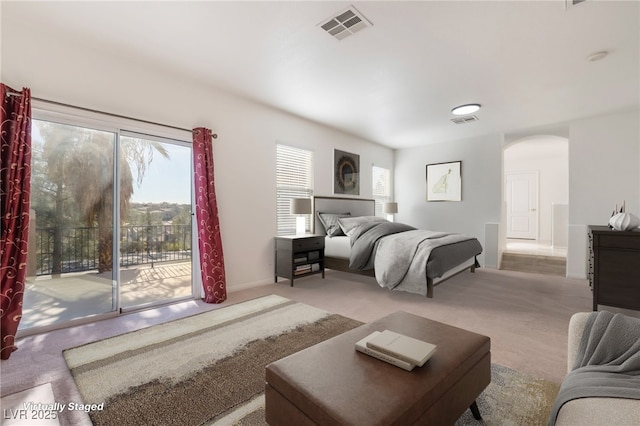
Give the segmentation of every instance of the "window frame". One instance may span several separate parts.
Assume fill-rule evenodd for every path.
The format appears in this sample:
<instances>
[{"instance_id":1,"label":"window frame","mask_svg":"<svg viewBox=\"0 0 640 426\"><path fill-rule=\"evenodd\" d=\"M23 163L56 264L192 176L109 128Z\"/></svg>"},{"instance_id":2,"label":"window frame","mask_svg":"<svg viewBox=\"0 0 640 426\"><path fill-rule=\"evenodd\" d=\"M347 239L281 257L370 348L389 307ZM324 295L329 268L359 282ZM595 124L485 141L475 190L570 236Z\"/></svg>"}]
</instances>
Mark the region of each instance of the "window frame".
<instances>
[{"instance_id":1,"label":"window frame","mask_svg":"<svg viewBox=\"0 0 640 426\"><path fill-rule=\"evenodd\" d=\"M386 217L383 210L383 204L392 201L392 181L391 170L374 164L372 167L372 197L375 201L375 216ZM383 179L381 183L382 191L377 188L378 182Z\"/></svg>"},{"instance_id":2,"label":"window frame","mask_svg":"<svg viewBox=\"0 0 640 426\"><path fill-rule=\"evenodd\" d=\"M193 137L190 131L160 124L150 123L122 116L36 99L32 99L32 119L112 133L115 137L114 144L113 218L120 217L120 183L118 166L120 162L118 154L121 136L137 137L191 147L193 143ZM116 316L125 311L134 311L147 308L141 306L123 309L121 305L120 290L120 262L114 262L113 273L114 283L119 282L113 287L112 306L112 311L97 315L107 317ZM192 298L202 293L202 283L200 275L193 272L191 281L192 289ZM113 257L118 257L120 250L120 226L114 226ZM198 244L192 242L192 271L199 271L199 249ZM192 181L191 188L192 211L195 211L195 201L194 186ZM192 219L192 235L197 235L197 222ZM51 326L52 329L66 327L65 322ZM193 159L191 165L193 175Z\"/></svg>"},{"instance_id":3,"label":"window frame","mask_svg":"<svg viewBox=\"0 0 640 426\"><path fill-rule=\"evenodd\" d=\"M315 152L309 149L278 141L276 143L276 235L283 235L295 234L296 228L296 216L289 213L290 205L290 200L294 198L307 198L312 199L314 192L314 172ZM306 215L305 220L305 232L310 232L312 224L311 215ZM288 178L282 174L285 167L288 167L287 172L291 174L289 184L284 186L282 181L286 181ZM302 160L307 163L302 169L300 162L295 162L300 156L307 157ZM302 177L294 176L296 170L304 172ZM281 164L281 155L286 157L287 164ZM281 148L290 152L281 152Z\"/></svg>"}]
</instances>

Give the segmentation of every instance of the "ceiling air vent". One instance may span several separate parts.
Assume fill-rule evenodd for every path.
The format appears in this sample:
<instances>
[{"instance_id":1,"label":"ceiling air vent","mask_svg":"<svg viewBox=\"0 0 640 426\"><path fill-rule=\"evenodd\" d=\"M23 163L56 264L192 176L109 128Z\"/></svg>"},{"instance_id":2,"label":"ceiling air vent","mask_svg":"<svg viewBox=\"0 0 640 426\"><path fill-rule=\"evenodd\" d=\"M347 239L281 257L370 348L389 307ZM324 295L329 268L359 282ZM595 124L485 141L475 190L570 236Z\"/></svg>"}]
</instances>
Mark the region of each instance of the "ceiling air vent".
<instances>
[{"instance_id":1,"label":"ceiling air vent","mask_svg":"<svg viewBox=\"0 0 640 426\"><path fill-rule=\"evenodd\" d=\"M339 40L341 40L365 28L372 26L371 22L366 19L363 15L352 6L349 7L349 8L321 23L320 27L333 37Z\"/></svg>"},{"instance_id":2,"label":"ceiling air vent","mask_svg":"<svg viewBox=\"0 0 640 426\"><path fill-rule=\"evenodd\" d=\"M471 122L477 121L479 120L477 116L473 115L466 115L468 116L456 117L451 119L452 122L456 124L465 124Z\"/></svg>"},{"instance_id":3,"label":"ceiling air vent","mask_svg":"<svg viewBox=\"0 0 640 426\"><path fill-rule=\"evenodd\" d=\"M575 6L585 2L588 0L565 0L565 9L568 9Z\"/></svg>"}]
</instances>

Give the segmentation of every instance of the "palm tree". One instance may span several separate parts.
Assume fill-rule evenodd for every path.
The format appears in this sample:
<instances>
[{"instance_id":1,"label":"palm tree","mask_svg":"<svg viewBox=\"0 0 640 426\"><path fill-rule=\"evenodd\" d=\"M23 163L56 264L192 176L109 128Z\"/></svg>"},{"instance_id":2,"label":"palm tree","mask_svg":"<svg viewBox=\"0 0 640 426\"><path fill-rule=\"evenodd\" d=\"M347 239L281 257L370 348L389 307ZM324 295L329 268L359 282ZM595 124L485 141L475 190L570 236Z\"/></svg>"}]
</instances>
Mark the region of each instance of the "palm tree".
<instances>
[{"instance_id":1,"label":"palm tree","mask_svg":"<svg viewBox=\"0 0 640 426\"><path fill-rule=\"evenodd\" d=\"M63 224L57 219L63 219L64 203L64 194L68 194L84 222L90 227L98 226L98 272L105 272L112 269L113 257L114 172L115 166L114 152L115 134L106 132L50 123L38 122L39 129L45 141L45 156L48 161L48 173L61 195L60 200L56 199L56 211L60 210L60 215L56 215L56 225ZM131 198L134 192L132 166L136 169L138 185L142 182L147 167L153 160L154 151L168 159L168 153L159 142L131 138L122 138L118 151L119 165L119 196L120 200L119 213L121 218L125 217ZM57 240L54 244L54 254L56 245L62 245ZM60 270L59 266L53 270Z\"/></svg>"}]
</instances>

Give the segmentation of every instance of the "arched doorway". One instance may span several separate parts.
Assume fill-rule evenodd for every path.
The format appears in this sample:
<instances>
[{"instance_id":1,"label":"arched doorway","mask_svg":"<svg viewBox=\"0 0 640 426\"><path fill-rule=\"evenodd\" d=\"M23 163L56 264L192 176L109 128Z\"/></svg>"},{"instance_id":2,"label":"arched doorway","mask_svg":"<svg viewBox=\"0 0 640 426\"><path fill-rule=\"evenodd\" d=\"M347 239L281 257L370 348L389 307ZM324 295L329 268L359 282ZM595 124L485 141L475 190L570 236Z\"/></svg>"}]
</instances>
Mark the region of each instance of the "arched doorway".
<instances>
[{"instance_id":1,"label":"arched doorway","mask_svg":"<svg viewBox=\"0 0 640 426\"><path fill-rule=\"evenodd\" d=\"M560 275L566 276L566 257L568 241L568 213L569 193L568 170L568 139L562 136L542 134L518 138L506 145L503 154L504 185L503 198L505 209L503 218L504 232L503 251L500 268L504 269Z\"/></svg>"}]
</instances>

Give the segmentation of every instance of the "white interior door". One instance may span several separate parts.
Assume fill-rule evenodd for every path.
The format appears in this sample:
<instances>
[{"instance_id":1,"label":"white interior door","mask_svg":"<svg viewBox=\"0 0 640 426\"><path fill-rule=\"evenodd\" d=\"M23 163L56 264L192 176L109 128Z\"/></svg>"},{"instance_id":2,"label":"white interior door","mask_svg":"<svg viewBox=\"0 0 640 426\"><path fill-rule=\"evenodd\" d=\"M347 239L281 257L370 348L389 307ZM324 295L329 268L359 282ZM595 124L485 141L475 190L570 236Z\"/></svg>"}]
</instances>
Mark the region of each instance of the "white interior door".
<instances>
[{"instance_id":1,"label":"white interior door","mask_svg":"<svg viewBox=\"0 0 640 426\"><path fill-rule=\"evenodd\" d=\"M531 172L510 172L506 174L507 228L507 238L530 239L538 239L538 171Z\"/></svg>"}]
</instances>

